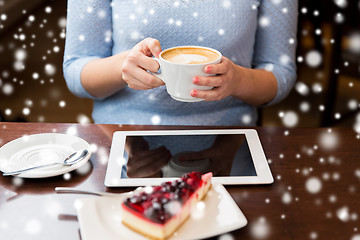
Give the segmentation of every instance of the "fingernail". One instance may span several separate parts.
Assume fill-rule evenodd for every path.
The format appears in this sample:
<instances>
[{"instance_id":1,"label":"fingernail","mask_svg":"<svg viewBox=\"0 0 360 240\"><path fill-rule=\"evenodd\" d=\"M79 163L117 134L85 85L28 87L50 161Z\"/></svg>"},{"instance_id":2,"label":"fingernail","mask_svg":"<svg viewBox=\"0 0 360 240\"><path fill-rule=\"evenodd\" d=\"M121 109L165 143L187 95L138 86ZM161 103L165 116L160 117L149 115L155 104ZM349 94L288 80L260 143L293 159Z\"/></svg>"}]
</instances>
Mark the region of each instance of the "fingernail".
<instances>
[{"instance_id":1,"label":"fingernail","mask_svg":"<svg viewBox=\"0 0 360 240\"><path fill-rule=\"evenodd\" d=\"M191 92L191 96L196 97L197 95L197 91L196 90L192 90Z\"/></svg>"},{"instance_id":2,"label":"fingernail","mask_svg":"<svg viewBox=\"0 0 360 240\"><path fill-rule=\"evenodd\" d=\"M211 72L211 66L206 66L205 68L205 72L207 72L207 73Z\"/></svg>"},{"instance_id":3,"label":"fingernail","mask_svg":"<svg viewBox=\"0 0 360 240\"><path fill-rule=\"evenodd\" d=\"M193 76L193 83L196 84L199 82L199 78L195 76L194 78Z\"/></svg>"}]
</instances>

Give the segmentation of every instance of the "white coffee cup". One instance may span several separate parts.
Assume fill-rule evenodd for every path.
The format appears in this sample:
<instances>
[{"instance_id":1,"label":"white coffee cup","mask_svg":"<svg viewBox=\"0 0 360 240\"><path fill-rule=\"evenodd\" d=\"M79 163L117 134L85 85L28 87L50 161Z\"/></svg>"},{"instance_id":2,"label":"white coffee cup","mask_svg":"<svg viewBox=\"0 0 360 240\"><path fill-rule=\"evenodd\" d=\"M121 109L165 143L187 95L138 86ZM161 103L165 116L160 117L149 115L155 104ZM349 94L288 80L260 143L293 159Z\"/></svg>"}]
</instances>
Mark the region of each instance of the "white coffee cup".
<instances>
[{"instance_id":1,"label":"white coffee cup","mask_svg":"<svg viewBox=\"0 0 360 240\"><path fill-rule=\"evenodd\" d=\"M160 66L160 73L153 73L165 82L167 91L172 98L179 101L188 102L196 102L204 100L190 96L192 90L194 89L199 90L209 90L213 87L195 85L192 81L194 76L211 76L211 74L206 74L203 69L206 65L219 63L222 56L220 52L212 48L197 46L179 46L164 50L159 54L159 58L155 58L158 62Z\"/></svg>"}]
</instances>

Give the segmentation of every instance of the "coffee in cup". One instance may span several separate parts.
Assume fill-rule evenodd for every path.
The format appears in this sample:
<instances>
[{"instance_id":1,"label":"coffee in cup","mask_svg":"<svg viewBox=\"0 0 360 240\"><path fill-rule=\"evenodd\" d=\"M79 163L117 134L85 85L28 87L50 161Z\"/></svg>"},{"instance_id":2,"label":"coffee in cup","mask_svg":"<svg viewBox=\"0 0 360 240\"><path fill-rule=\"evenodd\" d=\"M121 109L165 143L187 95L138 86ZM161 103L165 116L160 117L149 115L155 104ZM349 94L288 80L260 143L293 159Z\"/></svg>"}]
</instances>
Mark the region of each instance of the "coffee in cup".
<instances>
[{"instance_id":1,"label":"coffee in cup","mask_svg":"<svg viewBox=\"0 0 360 240\"><path fill-rule=\"evenodd\" d=\"M193 76L212 76L211 74L207 74L203 71L205 66L211 64L216 64L220 62L222 56L220 52L214 49L200 46L180 46L167 49L160 53L159 58L154 58L159 62L161 73L153 73L165 82L167 91L172 98L179 101L188 102L196 102L204 100L190 96L193 89L200 90L209 90L213 87L205 86L199 86L192 83Z\"/></svg>"},{"instance_id":2,"label":"coffee in cup","mask_svg":"<svg viewBox=\"0 0 360 240\"><path fill-rule=\"evenodd\" d=\"M162 54L162 58L168 61L179 64L198 64L209 63L215 61L219 58L219 54L209 49L200 48L182 47L177 47L179 48L174 48L166 51Z\"/></svg>"}]
</instances>

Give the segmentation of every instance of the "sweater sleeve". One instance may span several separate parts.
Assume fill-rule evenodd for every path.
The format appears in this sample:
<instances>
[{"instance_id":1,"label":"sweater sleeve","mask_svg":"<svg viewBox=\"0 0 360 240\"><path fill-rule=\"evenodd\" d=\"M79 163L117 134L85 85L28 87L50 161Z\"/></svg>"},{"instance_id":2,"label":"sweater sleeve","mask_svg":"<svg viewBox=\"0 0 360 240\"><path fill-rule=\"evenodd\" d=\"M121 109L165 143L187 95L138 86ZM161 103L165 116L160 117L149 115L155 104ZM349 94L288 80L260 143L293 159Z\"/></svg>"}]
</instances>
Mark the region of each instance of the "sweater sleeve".
<instances>
[{"instance_id":1,"label":"sweater sleeve","mask_svg":"<svg viewBox=\"0 0 360 240\"><path fill-rule=\"evenodd\" d=\"M279 102L287 96L295 84L296 78L296 66L295 59L298 6L298 0L284 1L280 1L262 0L259 6L258 19L258 25L256 33L256 39L254 51L253 62L254 68L270 71L274 74L277 80L278 87L276 96L269 102L265 105L271 105Z\"/></svg>"},{"instance_id":2,"label":"sweater sleeve","mask_svg":"<svg viewBox=\"0 0 360 240\"><path fill-rule=\"evenodd\" d=\"M112 19L111 0L69 0L68 2L66 34L65 49L63 63L63 71L67 86L72 93L79 97L95 99L83 87L80 78L81 72L84 66L90 61L95 59L107 57L112 54L112 48L113 44L112 39Z\"/></svg>"}]
</instances>

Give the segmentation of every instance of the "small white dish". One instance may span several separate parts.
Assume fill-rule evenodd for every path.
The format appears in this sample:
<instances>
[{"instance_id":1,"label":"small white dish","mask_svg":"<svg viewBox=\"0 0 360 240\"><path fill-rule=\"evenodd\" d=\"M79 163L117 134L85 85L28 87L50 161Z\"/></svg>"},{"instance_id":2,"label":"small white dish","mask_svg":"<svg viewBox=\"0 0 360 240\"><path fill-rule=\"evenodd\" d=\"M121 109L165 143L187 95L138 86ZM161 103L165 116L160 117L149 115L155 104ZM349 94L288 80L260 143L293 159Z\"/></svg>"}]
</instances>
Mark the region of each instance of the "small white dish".
<instances>
[{"instance_id":1,"label":"small white dish","mask_svg":"<svg viewBox=\"0 0 360 240\"><path fill-rule=\"evenodd\" d=\"M237 205L222 184L218 183L214 183L207 195L195 208L191 215L168 240L184 240L208 238L214 236L226 233L243 227L247 224L247 220ZM126 196L121 196L117 197L96 197L77 199L75 204L77 211L82 239L87 240L96 240L100 239L115 240L121 239L146 240L146 237L133 231L122 224L122 218L121 203Z\"/></svg>"},{"instance_id":2,"label":"small white dish","mask_svg":"<svg viewBox=\"0 0 360 240\"><path fill-rule=\"evenodd\" d=\"M78 137L71 135L56 133L44 133L42 134L27 135L7 143L0 148L0 171L5 172L14 171L55 162L61 162L73 152L83 149L87 149L90 153L82 160L73 165L69 166L58 165L36 169L16 175L17 177L28 178L42 178L60 175L74 170L80 167L88 161L91 155L88 142Z\"/></svg>"}]
</instances>

